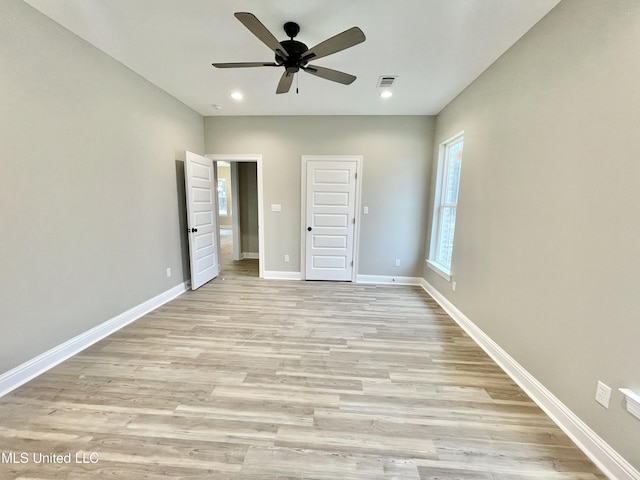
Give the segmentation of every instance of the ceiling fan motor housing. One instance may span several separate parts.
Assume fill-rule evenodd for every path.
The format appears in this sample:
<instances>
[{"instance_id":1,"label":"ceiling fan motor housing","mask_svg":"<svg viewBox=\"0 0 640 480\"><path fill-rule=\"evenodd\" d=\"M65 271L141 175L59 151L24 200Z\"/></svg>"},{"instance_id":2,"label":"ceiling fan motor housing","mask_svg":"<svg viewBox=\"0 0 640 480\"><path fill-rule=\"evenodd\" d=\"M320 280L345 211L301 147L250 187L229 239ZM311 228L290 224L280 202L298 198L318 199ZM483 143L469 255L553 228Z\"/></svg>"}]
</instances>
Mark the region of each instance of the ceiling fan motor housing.
<instances>
[{"instance_id":1,"label":"ceiling fan motor housing","mask_svg":"<svg viewBox=\"0 0 640 480\"><path fill-rule=\"evenodd\" d=\"M284 65L287 71L296 72L298 71L300 67L305 65L308 63L308 59L302 59L302 54L306 52L309 48L303 43L292 39L290 40L285 40L280 42L281 44L289 55L287 60L276 53L275 58L277 64Z\"/></svg>"}]
</instances>

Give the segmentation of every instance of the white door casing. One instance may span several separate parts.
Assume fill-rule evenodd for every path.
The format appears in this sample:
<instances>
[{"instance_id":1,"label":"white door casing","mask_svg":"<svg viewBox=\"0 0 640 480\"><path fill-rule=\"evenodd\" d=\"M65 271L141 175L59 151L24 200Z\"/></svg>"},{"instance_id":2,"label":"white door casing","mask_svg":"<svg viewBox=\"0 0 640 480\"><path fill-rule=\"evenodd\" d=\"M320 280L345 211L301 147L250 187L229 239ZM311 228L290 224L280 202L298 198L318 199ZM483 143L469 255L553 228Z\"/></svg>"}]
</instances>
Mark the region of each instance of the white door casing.
<instances>
[{"instance_id":1,"label":"white door casing","mask_svg":"<svg viewBox=\"0 0 640 480\"><path fill-rule=\"evenodd\" d=\"M361 162L361 157L345 156L303 156L303 199L304 207L303 224L305 279L314 280L353 281L355 272L356 228L356 213L359 202L358 195L359 191L357 176Z\"/></svg>"},{"instance_id":2,"label":"white door casing","mask_svg":"<svg viewBox=\"0 0 640 480\"><path fill-rule=\"evenodd\" d=\"M216 203L217 199L216 181L213 163L210 159L190 152L186 152L185 165L185 176L189 247L191 275L191 289L195 290L215 277L219 274L219 266L217 240L218 236Z\"/></svg>"}]
</instances>

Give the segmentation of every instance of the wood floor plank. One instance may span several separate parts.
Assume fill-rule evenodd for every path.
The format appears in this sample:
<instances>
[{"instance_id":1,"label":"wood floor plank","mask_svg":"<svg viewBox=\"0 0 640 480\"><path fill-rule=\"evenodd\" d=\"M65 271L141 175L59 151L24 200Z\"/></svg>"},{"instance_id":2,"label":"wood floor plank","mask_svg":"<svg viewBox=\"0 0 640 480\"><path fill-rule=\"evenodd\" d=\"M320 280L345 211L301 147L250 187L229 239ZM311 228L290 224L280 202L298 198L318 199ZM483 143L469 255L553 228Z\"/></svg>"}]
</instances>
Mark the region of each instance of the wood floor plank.
<instances>
[{"instance_id":1,"label":"wood floor plank","mask_svg":"<svg viewBox=\"0 0 640 480\"><path fill-rule=\"evenodd\" d=\"M329 480L339 478L355 480L386 480L394 478L406 480L420 480L416 463L410 460L387 457L373 457L343 452L339 454L331 452L300 448L252 448L248 452L243 469L243 473L256 475L256 478L311 478L321 480Z\"/></svg>"},{"instance_id":2,"label":"wood floor plank","mask_svg":"<svg viewBox=\"0 0 640 480\"><path fill-rule=\"evenodd\" d=\"M396 435L389 435L385 432L369 433L369 430L359 430L352 428L353 424L349 421L337 430L324 430L316 424L311 428L283 426L278 429L275 446L299 447L321 450L336 450L342 452L355 452L399 458L437 458L436 447L432 439L427 436L413 436L411 430L396 431Z\"/></svg>"},{"instance_id":3,"label":"wood floor plank","mask_svg":"<svg viewBox=\"0 0 640 480\"><path fill-rule=\"evenodd\" d=\"M604 476L569 439L421 288L412 286L259 280L257 260L231 261L231 246L224 235L221 275L197 291L184 294L0 399L0 479L150 479L280 480L289 479L343 480L603 480ZM19 462L21 455L64 455L78 452L96 454L96 463Z\"/></svg>"}]
</instances>

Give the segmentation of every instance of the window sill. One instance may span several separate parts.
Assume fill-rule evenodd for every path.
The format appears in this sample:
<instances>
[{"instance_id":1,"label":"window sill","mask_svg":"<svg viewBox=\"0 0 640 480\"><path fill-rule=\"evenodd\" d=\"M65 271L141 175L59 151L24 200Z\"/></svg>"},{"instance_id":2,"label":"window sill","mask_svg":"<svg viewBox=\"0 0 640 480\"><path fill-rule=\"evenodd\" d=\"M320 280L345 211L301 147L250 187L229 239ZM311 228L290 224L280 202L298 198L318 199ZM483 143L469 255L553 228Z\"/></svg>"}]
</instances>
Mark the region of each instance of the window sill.
<instances>
[{"instance_id":1,"label":"window sill","mask_svg":"<svg viewBox=\"0 0 640 480\"><path fill-rule=\"evenodd\" d=\"M446 269L445 267L434 262L430 260L426 260L427 264L428 267L435 272L444 279L449 282L451 281L451 275L450 270Z\"/></svg>"}]
</instances>

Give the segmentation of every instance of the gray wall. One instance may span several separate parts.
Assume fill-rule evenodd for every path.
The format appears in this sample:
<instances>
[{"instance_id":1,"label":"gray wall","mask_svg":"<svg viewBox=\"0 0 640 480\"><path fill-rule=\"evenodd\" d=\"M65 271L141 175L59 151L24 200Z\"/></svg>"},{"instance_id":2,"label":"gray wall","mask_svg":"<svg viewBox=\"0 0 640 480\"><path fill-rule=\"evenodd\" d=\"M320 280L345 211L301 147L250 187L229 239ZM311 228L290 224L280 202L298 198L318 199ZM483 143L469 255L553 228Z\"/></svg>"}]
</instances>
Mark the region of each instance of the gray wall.
<instances>
[{"instance_id":1,"label":"gray wall","mask_svg":"<svg viewBox=\"0 0 640 480\"><path fill-rule=\"evenodd\" d=\"M424 277L638 469L640 464L640 421L626 412L618 387L628 387L640 394L640 304L638 300L640 289L640 162L638 156L640 149L640 5L638 1L565 0L437 116L436 143L465 129L465 142L452 270L457 289L426 268ZM594 401L597 379L614 388L608 411Z\"/></svg>"},{"instance_id":2,"label":"gray wall","mask_svg":"<svg viewBox=\"0 0 640 480\"><path fill-rule=\"evenodd\" d=\"M203 117L18 0L3 0L0 20L0 231L0 372L4 372L166 290L183 282L188 276L184 266L180 198L184 193L180 159L185 149L203 153ZM167 266L173 269L173 277L166 278Z\"/></svg>"},{"instance_id":3,"label":"gray wall","mask_svg":"<svg viewBox=\"0 0 640 480\"><path fill-rule=\"evenodd\" d=\"M240 241L241 253L259 253L259 247L258 220L257 169L257 164L253 162L237 162L239 196L238 194L239 211Z\"/></svg>"},{"instance_id":4,"label":"gray wall","mask_svg":"<svg viewBox=\"0 0 640 480\"><path fill-rule=\"evenodd\" d=\"M363 155L362 190L362 206L369 206L369 215L359 215L361 223L359 266L359 274L421 277L427 214L430 167L433 144L434 117L418 116L364 116L358 117L346 116L300 117L205 117L205 149L208 154L251 153L263 154L265 253L265 270L300 272L301 214L301 156L319 154ZM271 212L270 204L282 204L282 212ZM290 263L284 263L284 254L290 255ZM401 259L401 267L395 267L395 258Z\"/></svg>"}]
</instances>

